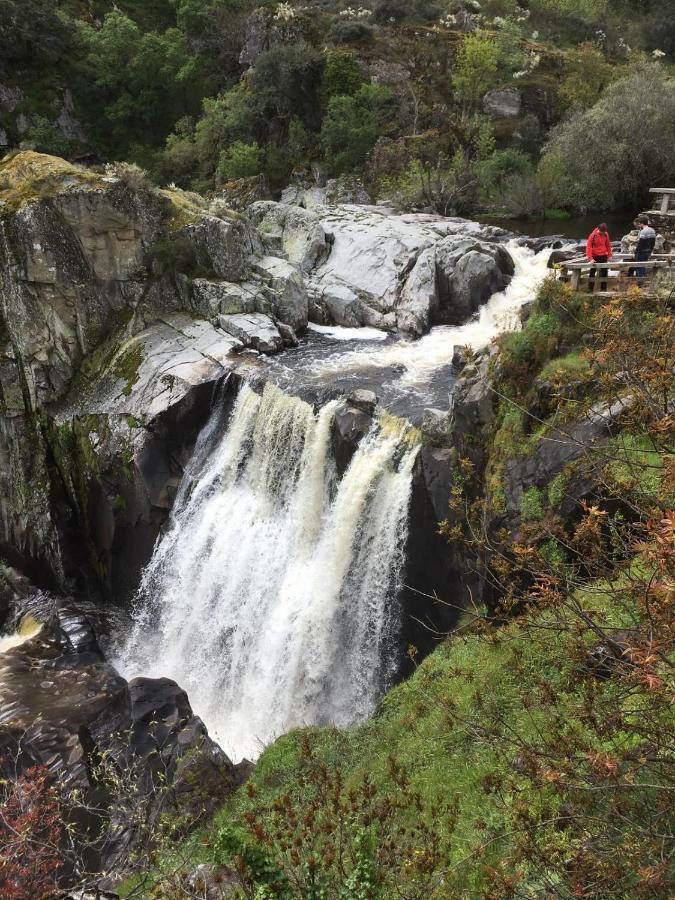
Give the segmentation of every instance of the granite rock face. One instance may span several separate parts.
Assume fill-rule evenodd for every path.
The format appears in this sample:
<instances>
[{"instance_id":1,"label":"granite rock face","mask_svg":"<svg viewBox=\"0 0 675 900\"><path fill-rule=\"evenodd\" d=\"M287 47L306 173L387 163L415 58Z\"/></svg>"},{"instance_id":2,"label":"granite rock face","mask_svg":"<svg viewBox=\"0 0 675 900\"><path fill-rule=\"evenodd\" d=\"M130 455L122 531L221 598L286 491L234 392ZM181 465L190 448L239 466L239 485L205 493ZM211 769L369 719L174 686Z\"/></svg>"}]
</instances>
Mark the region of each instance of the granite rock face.
<instances>
[{"instance_id":1,"label":"granite rock face","mask_svg":"<svg viewBox=\"0 0 675 900\"><path fill-rule=\"evenodd\" d=\"M310 301L309 316L314 322L352 327L371 326L389 330L397 329L415 336L425 334L434 323L462 321L495 291L504 288L513 272L513 263L507 251L494 240L501 232L464 220L421 215L395 215L380 208L353 206L303 208L269 202L256 204L248 212L263 244L271 253L284 256L292 266L305 275Z\"/></svg>"}]
</instances>

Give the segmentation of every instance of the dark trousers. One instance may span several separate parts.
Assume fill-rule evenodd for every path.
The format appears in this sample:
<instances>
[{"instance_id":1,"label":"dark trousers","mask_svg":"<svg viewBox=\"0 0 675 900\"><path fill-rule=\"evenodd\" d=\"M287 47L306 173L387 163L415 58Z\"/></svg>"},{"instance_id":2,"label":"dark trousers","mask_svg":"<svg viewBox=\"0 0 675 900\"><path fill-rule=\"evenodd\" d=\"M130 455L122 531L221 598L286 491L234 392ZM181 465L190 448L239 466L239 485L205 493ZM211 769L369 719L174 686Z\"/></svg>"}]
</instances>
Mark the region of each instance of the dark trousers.
<instances>
[{"instance_id":1,"label":"dark trousers","mask_svg":"<svg viewBox=\"0 0 675 900\"><path fill-rule=\"evenodd\" d=\"M651 250L640 250L635 252L635 261L647 261L651 257ZM628 271L629 276L632 275L643 278L646 276L646 269L643 267L631 267Z\"/></svg>"},{"instance_id":2,"label":"dark trousers","mask_svg":"<svg viewBox=\"0 0 675 900\"><path fill-rule=\"evenodd\" d=\"M601 279L603 278L607 279L608 270L605 268L596 269L596 266L592 266L589 273L588 292L594 292L596 271ZM592 262L597 263L605 263L609 260L607 255L595 256ZM607 281L601 281L600 286L600 290L605 291L607 287Z\"/></svg>"}]
</instances>

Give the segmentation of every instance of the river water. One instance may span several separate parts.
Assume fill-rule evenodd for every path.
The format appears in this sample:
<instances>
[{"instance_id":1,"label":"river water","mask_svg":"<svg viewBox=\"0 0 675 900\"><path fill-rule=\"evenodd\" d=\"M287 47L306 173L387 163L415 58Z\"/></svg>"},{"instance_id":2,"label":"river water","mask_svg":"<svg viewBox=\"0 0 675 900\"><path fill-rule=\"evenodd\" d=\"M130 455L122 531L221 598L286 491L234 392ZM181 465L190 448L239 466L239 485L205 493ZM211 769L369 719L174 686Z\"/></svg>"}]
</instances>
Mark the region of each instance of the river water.
<instances>
[{"instance_id":1,"label":"river water","mask_svg":"<svg viewBox=\"0 0 675 900\"><path fill-rule=\"evenodd\" d=\"M484 347L497 333L517 326L519 308L533 297L546 272L547 251L537 254L515 243L509 247L517 267L513 280L463 326L439 326L418 341L401 340L371 329L313 328L303 346L263 362L267 384L259 392L244 384L226 424L219 408L200 436L166 530L159 540L136 599L135 626L117 663L125 675L171 676L187 691L194 709L232 759L255 758L272 739L292 727L313 724L349 725L370 715L395 674L400 623L399 596L403 571L413 467L419 448L410 425L431 405L446 409L453 381L450 365L456 344ZM381 412L340 478L331 453L331 427L338 395L355 387L372 387L379 394Z\"/></svg>"}]
</instances>

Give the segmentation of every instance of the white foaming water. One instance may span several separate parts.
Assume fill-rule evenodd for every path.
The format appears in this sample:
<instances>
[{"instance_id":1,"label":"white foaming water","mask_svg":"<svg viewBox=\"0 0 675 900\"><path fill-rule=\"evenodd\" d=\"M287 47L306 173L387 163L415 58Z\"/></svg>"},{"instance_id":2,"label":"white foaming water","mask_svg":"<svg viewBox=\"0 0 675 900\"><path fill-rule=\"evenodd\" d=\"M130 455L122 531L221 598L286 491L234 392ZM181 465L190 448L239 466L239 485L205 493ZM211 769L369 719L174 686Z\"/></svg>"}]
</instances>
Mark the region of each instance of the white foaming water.
<instances>
[{"instance_id":1,"label":"white foaming water","mask_svg":"<svg viewBox=\"0 0 675 900\"><path fill-rule=\"evenodd\" d=\"M329 403L316 416L309 405L268 385L261 397L245 386L240 392L226 433L218 438L213 423L205 429L175 505L170 530L159 540L139 591L136 625L119 662L127 675L171 676L187 691L193 707L232 758L255 757L268 742L291 727L307 724L349 724L369 715L393 674L399 620L397 598L400 587L413 466L417 451L402 428L398 433L375 424L356 452L346 473L338 481L329 450L335 403Z\"/></svg>"},{"instance_id":2,"label":"white foaming water","mask_svg":"<svg viewBox=\"0 0 675 900\"><path fill-rule=\"evenodd\" d=\"M389 336L387 332L376 328L364 327L325 326L310 322L308 325L308 330L327 336L331 337L336 340L345 341L357 340L378 341L386 340Z\"/></svg>"},{"instance_id":3,"label":"white foaming water","mask_svg":"<svg viewBox=\"0 0 675 900\"><path fill-rule=\"evenodd\" d=\"M494 294L472 319L460 326L439 326L432 328L427 335L416 341L399 341L381 348L368 348L367 365L386 367L400 364L405 368L397 382L403 385L414 385L426 382L442 367L451 363L455 345L470 345L475 351L487 346L499 333L518 327L518 311L528 301L534 298L540 285L548 273L547 264L550 254L550 249L536 253L512 240L506 246L514 261L515 272L511 282L504 291ZM350 353L334 354L323 359L319 364L321 375L338 370L343 372L351 367L360 369L364 364L364 351L355 350Z\"/></svg>"}]
</instances>

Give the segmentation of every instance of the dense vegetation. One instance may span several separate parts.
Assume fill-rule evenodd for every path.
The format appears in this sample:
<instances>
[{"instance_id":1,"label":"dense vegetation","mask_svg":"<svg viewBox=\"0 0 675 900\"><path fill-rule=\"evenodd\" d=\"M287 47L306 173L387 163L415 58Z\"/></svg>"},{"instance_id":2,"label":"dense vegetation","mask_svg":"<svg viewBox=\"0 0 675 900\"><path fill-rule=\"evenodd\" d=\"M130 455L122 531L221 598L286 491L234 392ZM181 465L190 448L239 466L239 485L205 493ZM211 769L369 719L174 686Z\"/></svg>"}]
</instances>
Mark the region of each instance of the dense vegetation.
<instances>
[{"instance_id":1,"label":"dense vegetation","mask_svg":"<svg viewBox=\"0 0 675 900\"><path fill-rule=\"evenodd\" d=\"M352 730L306 729L284 736L263 754L251 778L193 844L165 845L164 863L133 884L134 891L183 896L185 866L189 872L200 859L212 862L240 897L369 898L546 897L623 898L672 896L675 885L672 794L675 776L672 720L675 454L672 408L673 318L666 299L635 293L608 303L572 293L553 281L544 285L525 330L504 337L493 377L501 399L488 444L487 489L474 500L472 466L465 462L450 504L461 512L447 538L473 546L486 562L490 603L467 614L457 631L421 664L411 679L388 693L375 718ZM547 434L577 434L575 423L591 421L599 408L614 408L610 437L584 445L584 453L544 485L524 491L518 527L501 528L506 463L529 457ZM544 407L541 401L543 384L555 386Z\"/></svg>"},{"instance_id":2,"label":"dense vegetation","mask_svg":"<svg viewBox=\"0 0 675 900\"><path fill-rule=\"evenodd\" d=\"M374 196L392 198L403 205L469 212L480 206L526 215L552 208L614 208L641 202L648 187L671 176L675 131L675 88L668 72L675 47L672 27L674 0L446 0L403 3L398 0L372 0L362 7L316 2L304 5L243 0L126 0L122 2L66 0L4 0L0 6L0 80L13 101L0 100L0 125L10 145L23 143L53 154L136 161L157 179L207 191L232 179L263 174L274 192L317 165L327 176L358 170ZM82 131L63 125L64 89L69 90Z\"/></svg>"}]
</instances>

